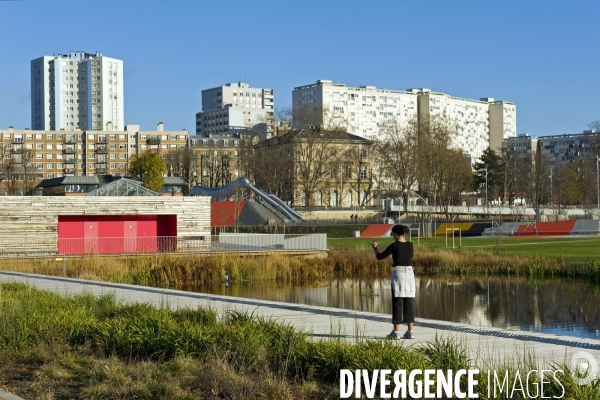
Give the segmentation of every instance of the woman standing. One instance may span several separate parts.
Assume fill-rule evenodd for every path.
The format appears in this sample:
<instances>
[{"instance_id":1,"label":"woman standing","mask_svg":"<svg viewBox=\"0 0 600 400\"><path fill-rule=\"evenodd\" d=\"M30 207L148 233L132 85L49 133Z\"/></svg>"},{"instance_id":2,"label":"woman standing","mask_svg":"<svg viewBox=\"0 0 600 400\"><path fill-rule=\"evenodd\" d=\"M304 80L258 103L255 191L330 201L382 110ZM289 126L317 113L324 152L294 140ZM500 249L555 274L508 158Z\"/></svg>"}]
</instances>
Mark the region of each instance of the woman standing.
<instances>
[{"instance_id":1,"label":"woman standing","mask_svg":"<svg viewBox=\"0 0 600 400\"><path fill-rule=\"evenodd\" d=\"M400 330L400 326L403 322L408 324L408 329L402 337L405 339L413 339L412 331L414 322L413 300L416 291L412 260L414 251L412 242L407 242L404 235L409 232L409 227L402 225L396 225L392 228L392 232L394 239L394 243L390 244L382 253L379 253L377 240L372 242L373 249L378 260L382 260L392 255L393 264L392 279L392 322L395 329L385 338L394 340L401 338Z\"/></svg>"}]
</instances>

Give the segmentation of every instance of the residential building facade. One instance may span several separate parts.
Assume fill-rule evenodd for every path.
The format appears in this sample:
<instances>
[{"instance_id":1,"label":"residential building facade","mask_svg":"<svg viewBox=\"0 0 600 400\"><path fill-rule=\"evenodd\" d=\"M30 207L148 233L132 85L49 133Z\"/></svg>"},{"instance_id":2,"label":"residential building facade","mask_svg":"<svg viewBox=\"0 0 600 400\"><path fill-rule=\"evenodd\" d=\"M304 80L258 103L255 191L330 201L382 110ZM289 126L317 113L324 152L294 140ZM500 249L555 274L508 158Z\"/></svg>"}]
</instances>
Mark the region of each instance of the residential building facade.
<instances>
[{"instance_id":1,"label":"residential building facade","mask_svg":"<svg viewBox=\"0 0 600 400\"><path fill-rule=\"evenodd\" d=\"M189 135L187 131L165 132L162 123L159 123L156 131L141 131L138 125L127 125L126 129L121 131L103 131L81 130L74 131L62 130L54 131L32 130L15 130L11 127L6 130L0 130L1 172L5 181L10 177L8 175L19 169L7 168L12 165L34 168L33 180L55 178L64 176L127 175L129 159L132 155L138 155L148 150L160 153L166 159L169 153L187 146ZM19 174L12 179L22 181L23 177Z\"/></svg>"},{"instance_id":2,"label":"residential building facade","mask_svg":"<svg viewBox=\"0 0 600 400\"><path fill-rule=\"evenodd\" d=\"M37 131L54 131L63 130L67 131L88 130L101 131L105 130L114 131L124 130L124 86L123 61L104 56L100 53L91 54L81 51L74 51L67 54L60 54L56 56L44 56L31 61L31 128Z\"/></svg>"},{"instance_id":3,"label":"residential building facade","mask_svg":"<svg viewBox=\"0 0 600 400\"><path fill-rule=\"evenodd\" d=\"M380 139L379 128L387 122L395 122L403 126L416 117L420 122L432 118L446 118L457 124L457 135L454 139L454 146L463 150L473 160L478 159L488 146L500 151L502 140L516 135L516 107L514 103L485 98L478 100L460 98L422 88L403 91L377 88L373 86L349 87L341 83L334 83L329 80L319 80L314 84L294 88L292 95L293 110L298 110L304 106L315 106L324 108L325 127L331 124L344 127L351 133L369 139Z\"/></svg>"},{"instance_id":4,"label":"residential building facade","mask_svg":"<svg viewBox=\"0 0 600 400\"><path fill-rule=\"evenodd\" d=\"M361 205L372 205L375 182L372 170L372 153L373 141L345 132L316 129L312 131L305 129L299 131L292 130L282 135L258 143L253 146L254 151L264 158L269 158L270 151L283 149L290 159L286 168L290 168L289 181L285 186L290 188L290 194L279 196L294 206L307 207L357 207ZM261 183L257 180L256 184L261 187Z\"/></svg>"},{"instance_id":5,"label":"residential building facade","mask_svg":"<svg viewBox=\"0 0 600 400\"><path fill-rule=\"evenodd\" d=\"M214 135L210 137L202 137L197 135L190 137L189 144L192 150L195 163L196 181L198 185L209 187L219 187L224 186L241 177L246 176L246 172L243 163L243 156L245 151L251 151L252 139L248 138L233 137L228 135Z\"/></svg>"},{"instance_id":6,"label":"residential building facade","mask_svg":"<svg viewBox=\"0 0 600 400\"><path fill-rule=\"evenodd\" d=\"M229 83L225 85L202 91L202 111L196 114L196 135L207 137L214 135L236 135L249 129L253 129L261 132L266 136L268 132L268 122L273 118L274 102L274 94L272 89L258 88L253 88L247 83L239 82L237 83Z\"/></svg>"},{"instance_id":7,"label":"residential building facade","mask_svg":"<svg viewBox=\"0 0 600 400\"><path fill-rule=\"evenodd\" d=\"M519 157L533 157L538 151L553 165L562 165L571 163L577 160L595 160L600 152L600 132L592 131L584 131L583 133L577 134L569 134L545 136L538 137L525 134L521 134L516 137L505 139L502 144L502 151L506 154L513 154Z\"/></svg>"}]
</instances>

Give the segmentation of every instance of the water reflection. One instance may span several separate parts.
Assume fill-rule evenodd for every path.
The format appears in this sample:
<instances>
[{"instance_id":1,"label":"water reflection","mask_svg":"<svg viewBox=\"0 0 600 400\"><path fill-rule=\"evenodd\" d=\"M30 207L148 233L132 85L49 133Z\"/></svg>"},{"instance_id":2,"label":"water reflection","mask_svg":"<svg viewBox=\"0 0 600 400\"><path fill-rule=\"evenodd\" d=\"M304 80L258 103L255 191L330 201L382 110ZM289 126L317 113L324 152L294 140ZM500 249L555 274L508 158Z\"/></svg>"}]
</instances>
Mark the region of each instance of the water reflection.
<instances>
[{"instance_id":1,"label":"water reflection","mask_svg":"<svg viewBox=\"0 0 600 400\"><path fill-rule=\"evenodd\" d=\"M466 280L420 276L416 277L417 289L415 304L417 317L473 324L483 327L493 326L600 339L600 296L594 288L580 283L548 283L537 285L528 284L525 280L510 279L480 279ZM198 288L199 292L303 304L391 314L391 292L389 279L337 279L327 283L311 286L276 286L271 283Z\"/></svg>"}]
</instances>

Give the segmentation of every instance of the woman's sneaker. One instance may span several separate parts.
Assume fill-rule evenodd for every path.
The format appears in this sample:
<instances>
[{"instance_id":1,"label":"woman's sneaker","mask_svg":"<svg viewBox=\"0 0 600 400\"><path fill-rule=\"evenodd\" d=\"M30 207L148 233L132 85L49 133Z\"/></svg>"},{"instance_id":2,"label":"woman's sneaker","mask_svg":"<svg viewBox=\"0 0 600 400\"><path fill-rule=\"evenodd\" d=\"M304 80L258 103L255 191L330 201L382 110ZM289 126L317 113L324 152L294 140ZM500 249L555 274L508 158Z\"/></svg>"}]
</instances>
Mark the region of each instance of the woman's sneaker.
<instances>
[{"instance_id":1,"label":"woman's sneaker","mask_svg":"<svg viewBox=\"0 0 600 400\"><path fill-rule=\"evenodd\" d=\"M386 336L386 339L391 340L399 340L401 338L400 333L394 330L390 333L390 334Z\"/></svg>"},{"instance_id":2,"label":"woman's sneaker","mask_svg":"<svg viewBox=\"0 0 600 400\"><path fill-rule=\"evenodd\" d=\"M413 337L412 331L408 330L407 330L403 336L404 339L414 339L414 335Z\"/></svg>"}]
</instances>

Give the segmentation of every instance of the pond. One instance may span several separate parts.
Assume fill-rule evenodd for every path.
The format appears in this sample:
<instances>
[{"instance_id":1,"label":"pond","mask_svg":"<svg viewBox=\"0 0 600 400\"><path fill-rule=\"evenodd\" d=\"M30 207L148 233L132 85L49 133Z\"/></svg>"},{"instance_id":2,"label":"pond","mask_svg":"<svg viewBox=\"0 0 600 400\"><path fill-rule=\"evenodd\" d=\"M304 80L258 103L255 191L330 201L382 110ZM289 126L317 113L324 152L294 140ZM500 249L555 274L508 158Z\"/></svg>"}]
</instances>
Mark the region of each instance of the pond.
<instances>
[{"instance_id":1,"label":"pond","mask_svg":"<svg viewBox=\"0 0 600 400\"><path fill-rule=\"evenodd\" d=\"M533 285L522 279L457 279L425 276L416 276L417 292L415 302L415 312L417 317L477 325L481 327L496 327L557 334L588 338L600 339L600 291L598 287L588 286L581 282L553 282ZM198 292L310 305L391 314L391 300L390 279L337 279L311 286L277 286L272 283L239 285L226 285L198 288Z\"/></svg>"}]
</instances>

